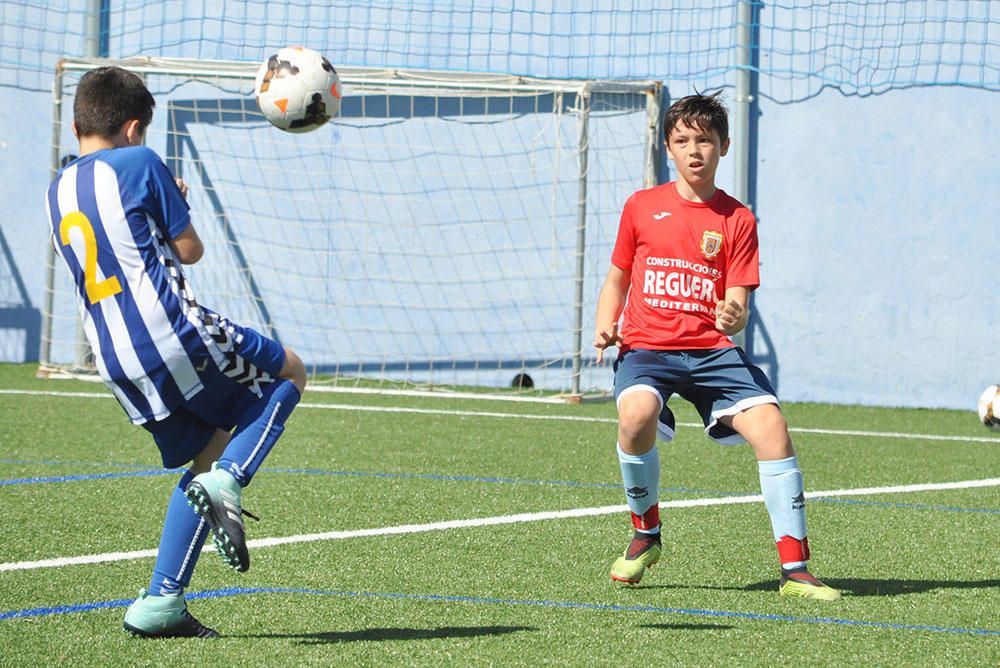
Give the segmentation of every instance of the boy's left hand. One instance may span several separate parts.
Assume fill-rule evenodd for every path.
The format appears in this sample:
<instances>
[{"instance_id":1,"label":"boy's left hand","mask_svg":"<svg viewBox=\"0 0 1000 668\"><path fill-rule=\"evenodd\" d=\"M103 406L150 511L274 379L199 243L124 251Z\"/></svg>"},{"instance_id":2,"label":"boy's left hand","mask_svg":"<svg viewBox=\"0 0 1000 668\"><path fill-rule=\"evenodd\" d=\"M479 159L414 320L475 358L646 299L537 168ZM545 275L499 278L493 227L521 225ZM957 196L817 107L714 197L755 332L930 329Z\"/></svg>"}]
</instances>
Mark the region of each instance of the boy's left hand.
<instances>
[{"instance_id":1,"label":"boy's left hand","mask_svg":"<svg viewBox=\"0 0 1000 668\"><path fill-rule=\"evenodd\" d=\"M731 335L736 333L741 330L745 319L746 309L740 302L731 299L729 300L719 300L716 305L715 310L716 321L715 324L716 329L727 335Z\"/></svg>"},{"instance_id":2,"label":"boy's left hand","mask_svg":"<svg viewBox=\"0 0 1000 668\"><path fill-rule=\"evenodd\" d=\"M618 330L618 323L614 322L610 329L600 330L595 334L595 340L594 345L597 350L596 364L602 364L605 349L609 347L620 346L624 341Z\"/></svg>"},{"instance_id":3,"label":"boy's left hand","mask_svg":"<svg viewBox=\"0 0 1000 668\"><path fill-rule=\"evenodd\" d=\"M175 182L179 189L181 193L182 197L186 199L188 192L188 187L186 183L180 177L175 177Z\"/></svg>"}]
</instances>

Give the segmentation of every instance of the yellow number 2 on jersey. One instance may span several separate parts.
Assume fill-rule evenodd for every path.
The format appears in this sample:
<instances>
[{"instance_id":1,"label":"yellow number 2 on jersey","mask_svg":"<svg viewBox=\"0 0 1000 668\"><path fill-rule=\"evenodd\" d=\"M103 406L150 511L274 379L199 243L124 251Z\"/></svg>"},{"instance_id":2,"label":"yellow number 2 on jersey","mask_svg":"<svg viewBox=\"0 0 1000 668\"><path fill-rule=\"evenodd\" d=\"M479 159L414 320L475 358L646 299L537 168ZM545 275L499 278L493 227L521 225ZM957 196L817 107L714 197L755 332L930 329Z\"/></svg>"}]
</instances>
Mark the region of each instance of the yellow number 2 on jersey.
<instances>
[{"instance_id":1,"label":"yellow number 2 on jersey","mask_svg":"<svg viewBox=\"0 0 1000 668\"><path fill-rule=\"evenodd\" d=\"M60 237L62 245L67 246L71 244L70 231L73 227L79 229L85 242L84 253L84 266L85 288L87 296L91 304L95 304L101 300L122 292L120 282L115 275L98 282L97 277L97 243L92 224L86 216L79 210L65 215L60 221Z\"/></svg>"}]
</instances>

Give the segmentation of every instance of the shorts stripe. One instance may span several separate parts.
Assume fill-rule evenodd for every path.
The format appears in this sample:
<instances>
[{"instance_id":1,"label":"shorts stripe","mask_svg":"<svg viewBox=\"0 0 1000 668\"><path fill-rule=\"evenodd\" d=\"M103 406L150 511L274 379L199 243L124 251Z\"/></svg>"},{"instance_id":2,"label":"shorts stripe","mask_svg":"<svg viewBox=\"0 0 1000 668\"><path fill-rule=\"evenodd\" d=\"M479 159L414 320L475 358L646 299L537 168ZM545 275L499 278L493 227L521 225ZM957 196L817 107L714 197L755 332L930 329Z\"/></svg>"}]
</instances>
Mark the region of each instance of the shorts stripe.
<instances>
[{"instance_id":1,"label":"shorts stripe","mask_svg":"<svg viewBox=\"0 0 1000 668\"><path fill-rule=\"evenodd\" d=\"M184 583L184 576L189 564L195 549L199 547L201 543L201 538L205 525L205 521L203 517L199 523L198 527L189 545L179 571L175 577L175 581Z\"/></svg>"},{"instance_id":2,"label":"shorts stripe","mask_svg":"<svg viewBox=\"0 0 1000 668\"><path fill-rule=\"evenodd\" d=\"M706 436L720 444L725 445L738 445L744 443L745 439L738 433L721 437L713 437L710 432L718 423L719 418L735 415L743 411L758 405L772 404L779 405L777 398L773 395L768 394L742 399L726 409L718 410L712 412L712 418L709 424L704 429Z\"/></svg>"},{"instance_id":3,"label":"shorts stripe","mask_svg":"<svg viewBox=\"0 0 1000 668\"><path fill-rule=\"evenodd\" d=\"M674 438L675 434L675 430L668 425L658 420L657 423L657 434L661 440L667 443L671 442Z\"/></svg>"},{"instance_id":4,"label":"shorts stripe","mask_svg":"<svg viewBox=\"0 0 1000 668\"><path fill-rule=\"evenodd\" d=\"M647 384L635 384L637 385L632 385L622 390L616 399L616 406L620 406L621 399L628 394L638 391L646 391L654 394L658 398L660 409L662 411L664 404L664 399L656 388Z\"/></svg>"},{"instance_id":5,"label":"shorts stripe","mask_svg":"<svg viewBox=\"0 0 1000 668\"><path fill-rule=\"evenodd\" d=\"M277 402L275 407L271 414L260 438L248 457L240 466L241 471L245 471L260 450L267 439L270 433L276 417L282 406L281 402Z\"/></svg>"}]
</instances>

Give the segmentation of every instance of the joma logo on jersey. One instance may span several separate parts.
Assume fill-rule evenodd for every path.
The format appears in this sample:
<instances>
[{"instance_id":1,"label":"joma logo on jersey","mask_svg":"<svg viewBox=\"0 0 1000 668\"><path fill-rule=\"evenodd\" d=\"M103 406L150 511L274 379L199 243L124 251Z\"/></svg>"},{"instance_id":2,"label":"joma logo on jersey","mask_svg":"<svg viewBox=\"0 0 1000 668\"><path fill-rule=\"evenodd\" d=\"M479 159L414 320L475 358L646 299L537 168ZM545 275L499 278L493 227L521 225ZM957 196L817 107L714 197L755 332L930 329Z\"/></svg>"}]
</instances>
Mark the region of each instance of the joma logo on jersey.
<instances>
[{"instance_id":1,"label":"joma logo on jersey","mask_svg":"<svg viewBox=\"0 0 1000 668\"><path fill-rule=\"evenodd\" d=\"M704 257L710 260L716 257L722 249L723 240L723 236L720 232L712 231L705 231L702 236L700 248Z\"/></svg>"}]
</instances>

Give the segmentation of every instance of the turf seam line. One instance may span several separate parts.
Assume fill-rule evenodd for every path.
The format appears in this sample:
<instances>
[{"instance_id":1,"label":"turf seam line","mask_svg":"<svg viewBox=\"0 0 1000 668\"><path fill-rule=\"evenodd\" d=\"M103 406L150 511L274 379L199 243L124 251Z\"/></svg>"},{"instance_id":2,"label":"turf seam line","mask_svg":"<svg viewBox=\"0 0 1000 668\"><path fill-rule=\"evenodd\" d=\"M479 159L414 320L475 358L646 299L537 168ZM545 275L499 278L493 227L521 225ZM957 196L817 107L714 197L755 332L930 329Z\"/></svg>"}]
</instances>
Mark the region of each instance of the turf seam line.
<instances>
[{"instance_id":1,"label":"turf seam line","mask_svg":"<svg viewBox=\"0 0 1000 668\"><path fill-rule=\"evenodd\" d=\"M628 512L628 505L607 506L506 515L354 530L336 531L256 539L246 542L252 548L364 537L411 534L445 530L596 516ZM806 498L858 496L990 487L1000 486L1000 478L939 483L929 483L806 492ZM118 552L30 561L0 563L0 572L28 570L75 565L104 563L153 557L157 554L155 549L127 552ZM761 494L667 501L659 503L660 508L690 508L755 503L764 502ZM214 551L214 546L206 545L202 551Z\"/></svg>"}]
</instances>

